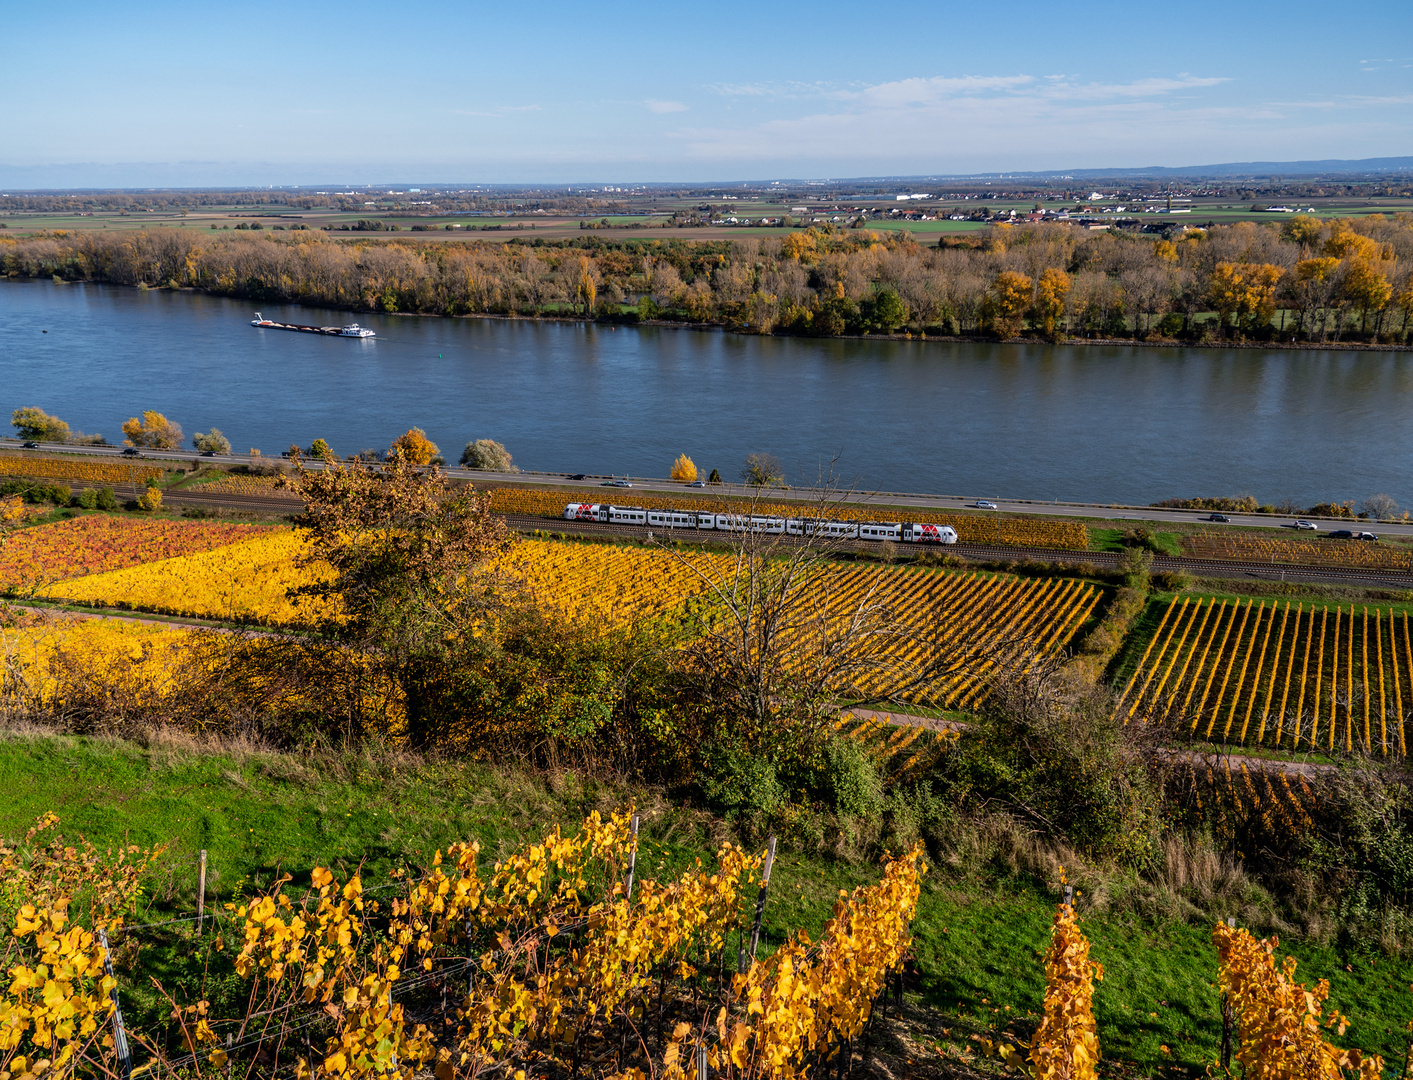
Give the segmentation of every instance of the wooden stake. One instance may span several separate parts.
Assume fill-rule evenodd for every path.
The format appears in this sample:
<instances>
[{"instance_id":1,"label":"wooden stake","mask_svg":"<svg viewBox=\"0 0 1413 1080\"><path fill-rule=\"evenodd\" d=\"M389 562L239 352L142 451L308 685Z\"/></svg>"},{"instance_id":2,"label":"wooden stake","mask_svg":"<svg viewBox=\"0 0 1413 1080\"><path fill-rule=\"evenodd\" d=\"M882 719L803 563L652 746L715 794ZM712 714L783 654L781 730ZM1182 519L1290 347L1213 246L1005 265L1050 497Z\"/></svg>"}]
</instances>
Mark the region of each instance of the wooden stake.
<instances>
[{"instance_id":1,"label":"wooden stake","mask_svg":"<svg viewBox=\"0 0 1413 1080\"><path fill-rule=\"evenodd\" d=\"M753 924L749 954L751 962L755 961L764 909L766 902L771 872L776 851L777 839L773 835L769 837Z\"/></svg>"},{"instance_id":2,"label":"wooden stake","mask_svg":"<svg viewBox=\"0 0 1413 1080\"><path fill-rule=\"evenodd\" d=\"M201 849L199 857L198 886L197 897L197 928L198 934L202 933L204 922L204 905L206 886L207 858L207 850Z\"/></svg>"}]
</instances>

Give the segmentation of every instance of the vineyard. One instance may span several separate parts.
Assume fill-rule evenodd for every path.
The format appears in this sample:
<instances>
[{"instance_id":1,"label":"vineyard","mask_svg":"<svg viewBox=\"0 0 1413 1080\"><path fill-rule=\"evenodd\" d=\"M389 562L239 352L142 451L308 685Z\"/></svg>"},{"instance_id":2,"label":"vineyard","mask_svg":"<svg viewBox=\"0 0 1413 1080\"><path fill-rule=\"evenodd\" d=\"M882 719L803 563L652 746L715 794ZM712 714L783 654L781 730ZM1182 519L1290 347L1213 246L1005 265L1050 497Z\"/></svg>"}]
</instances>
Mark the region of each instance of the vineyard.
<instances>
[{"instance_id":1,"label":"vineyard","mask_svg":"<svg viewBox=\"0 0 1413 1080\"><path fill-rule=\"evenodd\" d=\"M1168 604L1118 702L1124 720L1164 724L1198 739L1296 749L1361 752L1406 755L1405 709L1413 707L1413 650L1407 612L1301 603L1183 597Z\"/></svg>"},{"instance_id":2,"label":"vineyard","mask_svg":"<svg viewBox=\"0 0 1413 1080\"><path fill-rule=\"evenodd\" d=\"M178 1000L167 1001L172 1023L133 1028L121 1046L105 1036L120 985L105 969L107 937L129 924L144 872L163 852L127 849L112 863L88 845L65 845L49 813L16 849L0 846L14 932L0 949L11 980L0 993L0 1072L17 1078L39 1063L54 1076L134 1070L160 1076L195 1075L236 1063L286 1062L300 1077L473 1077L486 1070L629 1077L652 1073L677 1077L700 1053L716 1076L808 1075L848 1054L909 951L923 865L919 846L885 865L881 882L842 892L818 942L797 931L767 957L757 954L775 844L761 857L724 843L710 868L700 862L672 880L637 874L638 818L592 813L574 836L558 829L485 865L477 843L456 843L417 872L369 888L356 872L342 878L319 866L302 890L285 874L268 892L228 903L209 934L192 934ZM145 1061L122 1060L130 1044ZM80 891L89 902L69 910Z\"/></svg>"},{"instance_id":3,"label":"vineyard","mask_svg":"<svg viewBox=\"0 0 1413 1080\"><path fill-rule=\"evenodd\" d=\"M0 550L0 590L28 590L65 580L211 550L268 532L265 526L125 518L94 514L29 529L12 536Z\"/></svg>"},{"instance_id":4,"label":"vineyard","mask_svg":"<svg viewBox=\"0 0 1413 1080\"><path fill-rule=\"evenodd\" d=\"M159 481L163 475L163 469L152 466L74 458L20 457L0 454L0 476L12 476L108 485L145 483Z\"/></svg>"},{"instance_id":5,"label":"vineyard","mask_svg":"<svg viewBox=\"0 0 1413 1080\"><path fill-rule=\"evenodd\" d=\"M51 706L73 693L77 686L107 694L147 699L162 698L177 686L177 674L190 646L190 634L182 629L103 618L64 618L56 620L27 620L17 626L0 628L0 661L3 665L6 692L12 699Z\"/></svg>"},{"instance_id":6,"label":"vineyard","mask_svg":"<svg viewBox=\"0 0 1413 1080\"><path fill-rule=\"evenodd\" d=\"M1182 536L1183 552L1191 557L1267 562L1279 565L1329 565L1413 572L1413 549L1351 540L1306 540L1279 538L1265 538L1228 531L1211 530Z\"/></svg>"},{"instance_id":7,"label":"vineyard","mask_svg":"<svg viewBox=\"0 0 1413 1080\"><path fill-rule=\"evenodd\" d=\"M848 610L864 599L889 607L906 634L899 642L899 661L912 662L929 650L965 642L974 649L996 652L982 667L957 673L932 691L935 700L960 709L977 703L986 691L987 673L1008 656L1053 654L1065 648L1094 611L1103 593L1098 587L1073 579L1033 579L862 564L825 567L813 584L832 610ZM274 627L309 624L322 609L293 603L286 592L306 582L308 572L295 565L304 543L298 531L264 530L261 535L222 547L98 573L49 586L42 591L46 599ZM693 596L710 601L711 584L728 582L735 563L726 555L695 555L692 565L659 548L521 540L501 568L520 578L536 601L581 625L611 628L677 612ZM211 532L190 534L190 543L245 534L223 530L256 529L250 526L210 526ZM16 559L43 549L42 540L16 538Z\"/></svg>"},{"instance_id":8,"label":"vineyard","mask_svg":"<svg viewBox=\"0 0 1413 1080\"><path fill-rule=\"evenodd\" d=\"M278 476L240 475L229 475L213 481L193 483L183 490L204 493L261 496L272 496L277 490Z\"/></svg>"},{"instance_id":9,"label":"vineyard","mask_svg":"<svg viewBox=\"0 0 1413 1080\"><path fill-rule=\"evenodd\" d=\"M830 515L875 522L913 522L945 524L956 529L960 542L1008 546L1087 550L1090 542L1085 525L1066 521L948 514L940 512L874 508L857 503L830 509ZM636 493L621 498L627 504L654 509L672 509L688 511L745 512L787 517L820 513L808 502L776 502L648 495ZM565 505L576 497L573 493L509 488L492 489L492 509L497 513L562 518Z\"/></svg>"},{"instance_id":10,"label":"vineyard","mask_svg":"<svg viewBox=\"0 0 1413 1080\"><path fill-rule=\"evenodd\" d=\"M82 604L142 610L180 617L195 617L272 626L294 625L311 622L323 609L306 605L298 607L287 597L287 590L305 583L308 572L296 567L295 560L304 550L304 541L297 532L282 530L264 530L264 535L227 546L84 577L46 589L44 597Z\"/></svg>"}]
</instances>

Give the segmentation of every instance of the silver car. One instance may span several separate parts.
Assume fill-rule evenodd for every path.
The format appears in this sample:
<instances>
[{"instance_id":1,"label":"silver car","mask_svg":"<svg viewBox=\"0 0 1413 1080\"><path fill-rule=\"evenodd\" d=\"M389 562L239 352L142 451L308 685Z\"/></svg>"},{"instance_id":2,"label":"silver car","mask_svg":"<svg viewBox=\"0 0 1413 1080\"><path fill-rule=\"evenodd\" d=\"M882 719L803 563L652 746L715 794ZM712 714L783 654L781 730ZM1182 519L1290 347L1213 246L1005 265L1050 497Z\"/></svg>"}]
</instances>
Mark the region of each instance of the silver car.
<instances>
[{"instance_id":1,"label":"silver car","mask_svg":"<svg viewBox=\"0 0 1413 1080\"><path fill-rule=\"evenodd\" d=\"M1294 522L1294 526L1297 530L1308 531L1318 531L1319 527L1316 523L1303 519L1298 519Z\"/></svg>"}]
</instances>

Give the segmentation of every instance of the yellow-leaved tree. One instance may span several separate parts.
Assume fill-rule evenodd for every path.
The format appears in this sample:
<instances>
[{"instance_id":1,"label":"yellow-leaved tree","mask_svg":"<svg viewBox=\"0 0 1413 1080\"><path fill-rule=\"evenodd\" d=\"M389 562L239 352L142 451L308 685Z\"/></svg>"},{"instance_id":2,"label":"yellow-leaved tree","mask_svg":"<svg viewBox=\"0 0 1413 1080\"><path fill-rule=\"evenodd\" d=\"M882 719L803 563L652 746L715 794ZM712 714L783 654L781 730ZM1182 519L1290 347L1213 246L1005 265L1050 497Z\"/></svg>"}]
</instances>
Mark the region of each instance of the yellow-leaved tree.
<instances>
[{"instance_id":1,"label":"yellow-leaved tree","mask_svg":"<svg viewBox=\"0 0 1413 1080\"><path fill-rule=\"evenodd\" d=\"M1035 309L1046 335L1055 336L1059 323L1065 312L1066 299L1071 287L1071 279L1064 270L1053 267L1047 269L1041 274L1036 291Z\"/></svg>"},{"instance_id":2,"label":"yellow-leaved tree","mask_svg":"<svg viewBox=\"0 0 1413 1080\"><path fill-rule=\"evenodd\" d=\"M159 412L149 410L143 412L141 418L133 417L124 422L122 426L126 444L131 446L169 450L180 449L184 442L184 434L180 425Z\"/></svg>"},{"instance_id":3,"label":"yellow-leaved tree","mask_svg":"<svg viewBox=\"0 0 1413 1080\"><path fill-rule=\"evenodd\" d=\"M1005 337L1012 337L1020 332L1025 311L1031 304L1033 297L1033 281L1029 276L1015 271L1002 271L993 282L991 299L993 307L997 332Z\"/></svg>"},{"instance_id":4,"label":"yellow-leaved tree","mask_svg":"<svg viewBox=\"0 0 1413 1080\"><path fill-rule=\"evenodd\" d=\"M686 454L681 454L673 463L669 475L672 480L689 484L697 479L698 473L697 468L692 460Z\"/></svg>"}]
</instances>

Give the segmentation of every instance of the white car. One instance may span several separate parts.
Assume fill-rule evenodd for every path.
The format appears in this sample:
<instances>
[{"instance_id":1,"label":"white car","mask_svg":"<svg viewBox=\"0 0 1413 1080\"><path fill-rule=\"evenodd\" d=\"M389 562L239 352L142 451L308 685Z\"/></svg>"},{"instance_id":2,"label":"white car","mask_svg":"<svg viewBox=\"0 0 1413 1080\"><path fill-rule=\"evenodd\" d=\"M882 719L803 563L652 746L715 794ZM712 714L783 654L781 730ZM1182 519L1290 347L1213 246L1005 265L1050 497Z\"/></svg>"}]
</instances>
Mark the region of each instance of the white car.
<instances>
[{"instance_id":1,"label":"white car","mask_svg":"<svg viewBox=\"0 0 1413 1080\"><path fill-rule=\"evenodd\" d=\"M685 485L691 488L703 488L706 486L706 482L702 480L696 480Z\"/></svg>"},{"instance_id":2,"label":"white car","mask_svg":"<svg viewBox=\"0 0 1413 1080\"><path fill-rule=\"evenodd\" d=\"M611 481L611 486L614 486L624 488L630 488L634 485L629 480L625 479Z\"/></svg>"},{"instance_id":3,"label":"white car","mask_svg":"<svg viewBox=\"0 0 1413 1080\"><path fill-rule=\"evenodd\" d=\"M988 500L982 500L978 499L974 504L974 508L982 509L997 510L998 508L997 504Z\"/></svg>"},{"instance_id":4,"label":"white car","mask_svg":"<svg viewBox=\"0 0 1413 1080\"><path fill-rule=\"evenodd\" d=\"M1303 519L1298 519L1294 522L1294 526L1297 530L1308 531L1318 531L1319 527L1316 523Z\"/></svg>"}]
</instances>

